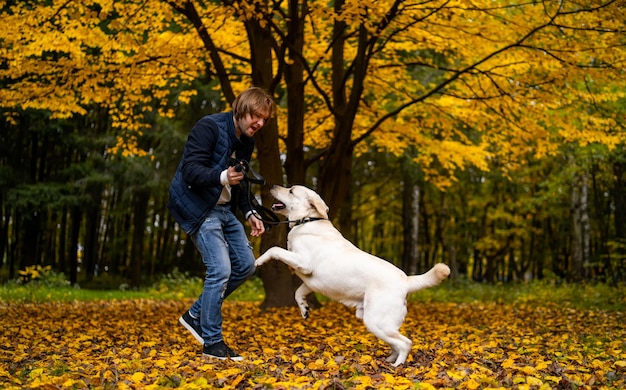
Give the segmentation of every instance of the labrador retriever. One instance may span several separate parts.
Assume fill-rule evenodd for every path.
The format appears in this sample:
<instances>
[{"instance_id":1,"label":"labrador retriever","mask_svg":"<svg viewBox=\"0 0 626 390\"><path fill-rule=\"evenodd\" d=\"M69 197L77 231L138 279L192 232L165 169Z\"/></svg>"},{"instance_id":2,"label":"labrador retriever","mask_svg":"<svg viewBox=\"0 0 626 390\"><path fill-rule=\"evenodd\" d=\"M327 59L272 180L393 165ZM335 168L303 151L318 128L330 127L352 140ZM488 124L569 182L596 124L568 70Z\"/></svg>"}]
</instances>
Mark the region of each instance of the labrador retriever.
<instances>
[{"instance_id":1,"label":"labrador retriever","mask_svg":"<svg viewBox=\"0 0 626 390\"><path fill-rule=\"evenodd\" d=\"M273 186L270 192L278 202L271 207L274 211L287 217L291 228L288 235L288 249L277 247L270 248L254 262L257 267L261 266L272 259L279 260L291 267L303 282L294 294L303 318L309 317L309 308L305 297L312 292L318 292L349 307L356 307L356 317L363 320L367 329L376 336L390 345L393 353L386 360L396 366L405 363L413 342L399 332L407 312L406 298L409 293L437 285L449 275L450 271L447 265L440 263L424 274L408 276L401 270L389 262L362 251L342 236L328 219L328 207L319 195L309 188L302 186L285 187Z\"/></svg>"}]
</instances>

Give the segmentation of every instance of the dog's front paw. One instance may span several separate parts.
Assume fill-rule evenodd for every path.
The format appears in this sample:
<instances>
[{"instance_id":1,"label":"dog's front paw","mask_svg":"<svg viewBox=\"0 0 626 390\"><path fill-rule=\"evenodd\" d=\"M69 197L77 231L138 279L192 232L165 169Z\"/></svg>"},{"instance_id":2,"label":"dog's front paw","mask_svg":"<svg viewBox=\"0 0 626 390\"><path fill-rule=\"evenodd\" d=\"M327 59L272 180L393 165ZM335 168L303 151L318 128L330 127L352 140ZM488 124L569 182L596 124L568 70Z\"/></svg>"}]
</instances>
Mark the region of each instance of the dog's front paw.
<instances>
[{"instance_id":1,"label":"dog's front paw","mask_svg":"<svg viewBox=\"0 0 626 390\"><path fill-rule=\"evenodd\" d=\"M295 268L298 272L304 275L310 275L314 272L313 271L311 267L297 265Z\"/></svg>"},{"instance_id":2,"label":"dog's front paw","mask_svg":"<svg viewBox=\"0 0 626 390\"><path fill-rule=\"evenodd\" d=\"M254 263L255 267L259 267L266 263L270 259L265 256L260 256L262 257L257 258Z\"/></svg>"},{"instance_id":3,"label":"dog's front paw","mask_svg":"<svg viewBox=\"0 0 626 390\"><path fill-rule=\"evenodd\" d=\"M442 281L450 275L450 269L447 265L442 263L437 263L433 268L435 274L438 281Z\"/></svg>"},{"instance_id":4,"label":"dog's front paw","mask_svg":"<svg viewBox=\"0 0 626 390\"><path fill-rule=\"evenodd\" d=\"M301 314L304 320L308 319L310 313L309 312L309 307L307 306L303 308L301 308Z\"/></svg>"}]
</instances>

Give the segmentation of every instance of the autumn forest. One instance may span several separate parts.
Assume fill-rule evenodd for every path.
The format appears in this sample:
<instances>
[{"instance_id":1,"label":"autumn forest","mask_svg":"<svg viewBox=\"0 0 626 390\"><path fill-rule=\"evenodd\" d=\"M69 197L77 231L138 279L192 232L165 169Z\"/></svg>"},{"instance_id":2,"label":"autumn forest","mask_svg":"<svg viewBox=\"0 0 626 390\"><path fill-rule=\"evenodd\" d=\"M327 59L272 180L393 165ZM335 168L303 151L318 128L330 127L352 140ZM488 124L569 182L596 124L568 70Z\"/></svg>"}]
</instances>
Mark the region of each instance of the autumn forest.
<instances>
[{"instance_id":1,"label":"autumn forest","mask_svg":"<svg viewBox=\"0 0 626 390\"><path fill-rule=\"evenodd\" d=\"M268 185L252 187L261 202L271 205L270 184L305 184L316 189L329 204L334 224L355 244L415 274L442 260L451 265L453 277L490 283L540 279L617 283L626 279L626 178L624 68L626 64L626 10L620 1L405 1L207 1L167 0L11 1L0 2L0 104L2 127L0 152L1 208L0 244L2 280L13 279L28 266L50 266L75 283L88 283L108 274L138 287L173 269L196 273L199 264L194 248L166 210L167 190L190 128L201 116L227 109L239 90L258 84L274 95L280 111L257 137L254 166L266 178ZM276 266L261 270L269 305L291 304L289 270ZM285 242L285 229L277 227L253 243L257 251Z\"/></svg>"},{"instance_id":2,"label":"autumn forest","mask_svg":"<svg viewBox=\"0 0 626 390\"><path fill-rule=\"evenodd\" d=\"M0 300L0 387L60 389L218 388L235 389L500 389L618 389L626 387L626 126L626 6L622 0L275 0L3 0L0 11L0 293L13 285L20 297ZM265 177L266 185L250 184L258 201L268 207L273 201L268 189L274 184L304 184L316 190L329 205L332 222L349 241L411 273L422 273L440 261L450 265L451 277L441 285L410 297L403 331L414 343L406 363L396 368L384 361L390 349L369 333L352 310L322 297L304 322L292 298L299 281L283 263L270 262L239 289L256 288L253 301L228 298L223 307L225 336L244 357L244 362L203 359L200 346L177 321L201 286L202 266L192 242L174 221L167 208L168 189L191 127L205 115L229 110L236 95L253 84L273 95L278 112L255 137L256 150L250 165ZM255 253L286 242L286 225L277 225L261 237L251 238ZM42 301L34 295L42 274L64 283L63 300L46 289ZM98 299L75 299L75 292L95 292ZM112 293L141 294L114 300ZM469 297L485 288L496 293Z\"/></svg>"}]
</instances>

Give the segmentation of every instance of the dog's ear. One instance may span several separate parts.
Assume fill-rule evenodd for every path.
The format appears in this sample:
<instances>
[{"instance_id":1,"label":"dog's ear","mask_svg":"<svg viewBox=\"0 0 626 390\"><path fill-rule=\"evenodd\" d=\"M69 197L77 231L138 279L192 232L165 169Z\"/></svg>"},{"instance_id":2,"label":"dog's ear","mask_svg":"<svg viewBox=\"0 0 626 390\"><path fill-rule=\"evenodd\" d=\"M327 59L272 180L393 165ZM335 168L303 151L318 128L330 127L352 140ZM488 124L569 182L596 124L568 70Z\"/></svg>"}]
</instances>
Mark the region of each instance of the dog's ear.
<instances>
[{"instance_id":1,"label":"dog's ear","mask_svg":"<svg viewBox=\"0 0 626 390\"><path fill-rule=\"evenodd\" d=\"M309 199L311 206L324 218L328 219L328 215L329 209L328 207L323 200L318 196L316 196Z\"/></svg>"}]
</instances>

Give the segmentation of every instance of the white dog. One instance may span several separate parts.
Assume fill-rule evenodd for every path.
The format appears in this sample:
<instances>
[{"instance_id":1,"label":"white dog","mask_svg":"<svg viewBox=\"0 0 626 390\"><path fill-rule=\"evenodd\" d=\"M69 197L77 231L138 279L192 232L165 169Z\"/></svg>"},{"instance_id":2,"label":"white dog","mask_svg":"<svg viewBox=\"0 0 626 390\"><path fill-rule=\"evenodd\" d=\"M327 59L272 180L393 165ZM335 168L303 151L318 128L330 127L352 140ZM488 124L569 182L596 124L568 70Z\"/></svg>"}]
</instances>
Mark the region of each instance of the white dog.
<instances>
[{"instance_id":1,"label":"white dog","mask_svg":"<svg viewBox=\"0 0 626 390\"><path fill-rule=\"evenodd\" d=\"M392 352L387 361L397 366L405 362L413 343L399 332L407 312L406 303L407 294L425 288L435 286L448 276L450 271L446 264L438 264L424 274L409 276L389 262L362 251L344 238L328 219L328 207L317 193L303 186L294 186L290 188L273 186L270 192L280 202L271 206L277 213L287 216L291 229L288 235L288 250L278 247L272 247L256 260L255 266L261 266L272 259L277 259L291 267L303 282L295 293L295 299L305 320L309 315L309 310L305 296L312 292L318 292L349 307L355 307L357 318L362 319L368 330L391 346Z\"/></svg>"}]
</instances>

